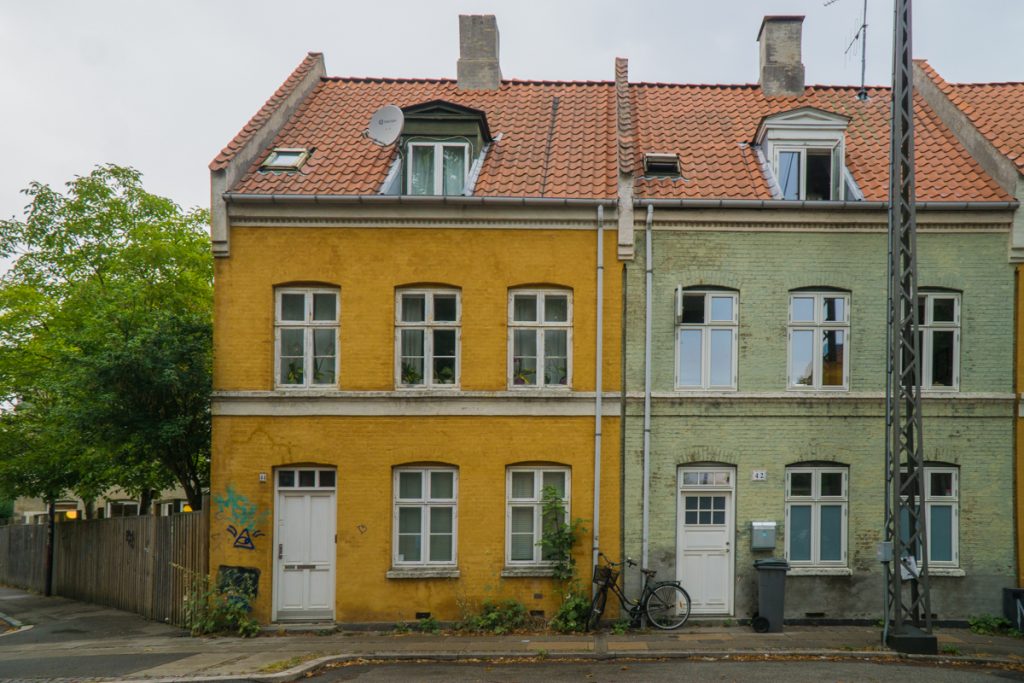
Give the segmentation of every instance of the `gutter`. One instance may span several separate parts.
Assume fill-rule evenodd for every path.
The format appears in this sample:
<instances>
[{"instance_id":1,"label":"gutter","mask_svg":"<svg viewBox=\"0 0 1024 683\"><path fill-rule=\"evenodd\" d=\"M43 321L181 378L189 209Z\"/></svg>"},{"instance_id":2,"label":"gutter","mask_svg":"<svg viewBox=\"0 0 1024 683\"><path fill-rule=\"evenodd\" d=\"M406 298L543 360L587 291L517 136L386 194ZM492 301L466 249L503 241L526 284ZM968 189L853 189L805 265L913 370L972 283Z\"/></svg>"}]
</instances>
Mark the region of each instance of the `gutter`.
<instances>
[{"instance_id":1,"label":"gutter","mask_svg":"<svg viewBox=\"0 0 1024 683\"><path fill-rule=\"evenodd\" d=\"M604 227L604 206L597 206L596 298L595 408L594 439L594 458L592 558L592 565L597 567L599 556L599 537L601 490L602 421L603 363L603 291L604 269L603 241ZM598 586L594 584L594 591Z\"/></svg>"},{"instance_id":2,"label":"gutter","mask_svg":"<svg viewBox=\"0 0 1024 683\"><path fill-rule=\"evenodd\" d=\"M606 207L613 208L618 204L615 199L586 198L511 197L485 196L439 195L435 196L389 195L345 195L323 194L296 195L292 194L252 194L227 192L222 195L225 202L236 202L278 204L315 204L398 205L429 206L445 205L466 206L531 206Z\"/></svg>"},{"instance_id":3,"label":"gutter","mask_svg":"<svg viewBox=\"0 0 1024 683\"><path fill-rule=\"evenodd\" d=\"M636 199L633 204L638 207L713 209L752 209L775 210L810 209L833 210L864 211L888 210L890 204L886 201L822 201L718 199ZM916 208L923 210L965 211L1004 211L1017 209L1020 205L1019 200L986 202L974 201L926 201L916 202Z\"/></svg>"},{"instance_id":4,"label":"gutter","mask_svg":"<svg viewBox=\"0 0 1024 683\"><path fill-rule=\"evenodd\" d=\"M650 463L651 411L652 376L651 362L652 352L652 325L653 305L652 301L653 285L653 263L652 230L654 205L647 205L645 236L645 263L646 275L645 294L644 393L643 435L642 498L642 537L641 568L648 569L649 539L649 509Z\"/></svg>"}]
</instances>

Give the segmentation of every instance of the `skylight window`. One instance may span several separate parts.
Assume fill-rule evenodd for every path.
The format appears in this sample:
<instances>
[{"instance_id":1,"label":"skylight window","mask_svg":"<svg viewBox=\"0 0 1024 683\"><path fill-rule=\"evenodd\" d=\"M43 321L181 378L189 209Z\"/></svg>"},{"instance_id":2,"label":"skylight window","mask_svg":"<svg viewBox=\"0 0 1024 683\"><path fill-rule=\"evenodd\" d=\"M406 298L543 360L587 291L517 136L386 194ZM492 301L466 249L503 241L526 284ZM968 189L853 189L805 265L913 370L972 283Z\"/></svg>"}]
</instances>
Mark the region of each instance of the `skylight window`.
<instances>
[{"instance_id":1,"label":"skylight window","mask_svg":"<svg viewBox=\"0 0 1024 683\"><path fill-rule=\"evenodd\" d=\"M292 171L297 170L303 165L310 155L309 150L302 148L278 148L273 150L263 162L260 167L261 170Z\"/></svg>"},{"instance_id":2,"label":"skylight window","mask_svg":"<svg viewBox=\"0 0 1024 683\"><path fill-rule=\"evenodd\" d=\"M653 175L680 175L680 164L678 154L672 153L664 153L648 152L644 154L644 169L646 174Z\"/></svg>"}]
</instances>

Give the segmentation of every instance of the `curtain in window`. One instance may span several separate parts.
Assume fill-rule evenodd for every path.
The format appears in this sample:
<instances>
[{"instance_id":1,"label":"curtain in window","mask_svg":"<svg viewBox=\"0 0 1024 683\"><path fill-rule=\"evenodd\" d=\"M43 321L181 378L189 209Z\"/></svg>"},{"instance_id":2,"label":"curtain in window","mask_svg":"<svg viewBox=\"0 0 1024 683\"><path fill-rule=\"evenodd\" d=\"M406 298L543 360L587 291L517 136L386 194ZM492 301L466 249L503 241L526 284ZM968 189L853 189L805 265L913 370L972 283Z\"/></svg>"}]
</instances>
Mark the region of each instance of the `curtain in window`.
<instances>
[{"instance_id":1,"label":"curtain in window","mask_svg":"<svg viewBox=\"0 0 1024 683\"><path fill-rule=\"evenodd\" d=\"M459 195L464 193L465 181L465 168L466 148L462 146L444 146L443 151L443 195Z\"/></svg>"},{"instance_id":2,"label":"curtain in window","mask_svg":"<svg viewBox=\"0 0 1024 683\"><path fill-rule=\"evenodd\" d=\"M434 147L425 147L412 146L411 151L411 195L435 195L434 180Z\"/></svg>"}]
</instances>

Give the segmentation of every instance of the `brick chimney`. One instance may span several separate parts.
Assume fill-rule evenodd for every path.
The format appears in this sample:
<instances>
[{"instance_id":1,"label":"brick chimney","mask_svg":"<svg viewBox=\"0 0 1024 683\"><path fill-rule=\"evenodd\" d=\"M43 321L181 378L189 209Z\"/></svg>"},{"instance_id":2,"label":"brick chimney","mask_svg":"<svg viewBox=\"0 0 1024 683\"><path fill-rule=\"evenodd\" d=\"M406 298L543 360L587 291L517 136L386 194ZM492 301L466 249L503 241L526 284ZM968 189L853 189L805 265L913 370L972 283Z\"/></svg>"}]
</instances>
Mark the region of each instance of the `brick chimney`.
<instances>
[{"instance_id":1,"label":"brick chimney","mask_svg":"<svg viewBox=\"0 0 1024 683\"><path fill-rule=\"evenodd\" d=\"M799 96L804 93L805 81L805 72L801 57L802 27L804 16L765 16L758 35L760 58L759 83L766 96Z\"/></svg>"},{"instance_id":2,"label":"brick chimney","mask_svg":"<svg viewBox=\"0 0 1024 683\"><path fill-rule=\"evenodd\" d=\"M466 90L494 90L499 88L501 83L501 74L499 60L499 33L494 15L459 15L460 39L460 57L457 64L458 88Z\"/></svg>"}]
</instances>

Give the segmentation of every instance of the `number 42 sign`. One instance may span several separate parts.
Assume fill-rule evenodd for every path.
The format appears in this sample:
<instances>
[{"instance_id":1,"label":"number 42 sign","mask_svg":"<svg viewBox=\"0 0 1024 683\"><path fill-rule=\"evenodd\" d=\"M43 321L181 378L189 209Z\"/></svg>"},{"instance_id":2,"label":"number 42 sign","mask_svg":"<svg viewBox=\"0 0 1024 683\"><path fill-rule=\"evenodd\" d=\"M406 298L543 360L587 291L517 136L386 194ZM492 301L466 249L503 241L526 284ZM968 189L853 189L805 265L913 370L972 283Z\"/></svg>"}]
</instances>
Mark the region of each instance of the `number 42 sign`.
<instances>
[{"instance_id":1,"label":"number 42 sign","mask_svg":"<svg viewBox=\"0 0 1024 683\"><path fill-rule=\"evenodd\" d=\"M751 481L767 481L767 470L752 470L751 477Z\"/></svg>"}]
</instances>

